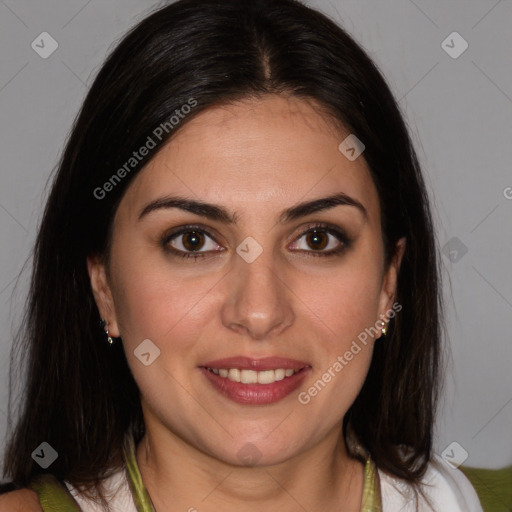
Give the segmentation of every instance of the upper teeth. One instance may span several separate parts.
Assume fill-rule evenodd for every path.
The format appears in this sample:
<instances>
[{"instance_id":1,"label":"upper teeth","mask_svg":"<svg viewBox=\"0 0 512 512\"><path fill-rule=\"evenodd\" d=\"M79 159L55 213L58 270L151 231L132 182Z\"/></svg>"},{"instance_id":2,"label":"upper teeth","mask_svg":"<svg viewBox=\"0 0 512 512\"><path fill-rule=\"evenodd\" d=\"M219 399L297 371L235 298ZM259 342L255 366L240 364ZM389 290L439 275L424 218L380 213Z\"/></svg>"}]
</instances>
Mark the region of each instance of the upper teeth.
<instances>
[{"instance_id":1,"label":"upper teeth","mask_svg":"<svg viewBox=\"0 0 512 512\"><path fill-rule=\"evenodd\" d=\"M286 377L289 377L300 370L286 369L281 369L258 371L242 369L242 370L233 368L231 369L215 369L209 368L209 370L223 378L227 378L232 381L247 384L268 384L282 380Z\"/></svg>"}]
</instances>

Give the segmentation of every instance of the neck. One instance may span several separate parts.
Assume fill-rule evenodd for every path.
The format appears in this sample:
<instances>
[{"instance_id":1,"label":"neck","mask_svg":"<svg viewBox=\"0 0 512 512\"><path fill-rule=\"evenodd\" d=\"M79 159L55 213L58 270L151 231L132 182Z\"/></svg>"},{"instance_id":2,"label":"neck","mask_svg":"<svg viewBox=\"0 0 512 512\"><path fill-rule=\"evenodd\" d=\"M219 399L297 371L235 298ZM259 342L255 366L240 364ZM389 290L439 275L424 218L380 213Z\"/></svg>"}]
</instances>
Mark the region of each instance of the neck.
<instances>
[{"instance_id":1,"label":"neck","mask_svg":"<svg viewBox=\"0 0 512 512\"><path fill-rule=\"evenodd\" d=\"M136 448L136 458L144 483L157 512L194 511L206 512L220 510L227 511L248 512L260 507L269 512L300 510L312 511L329 509L350 512L359 512L362 498L364 465L360 462L348 457L344 440L335 430L317 445L287 461L269 466L241 467L226 463L199 450L162 425L146 422L146 434Z\"/></svg>"}]
</instances>

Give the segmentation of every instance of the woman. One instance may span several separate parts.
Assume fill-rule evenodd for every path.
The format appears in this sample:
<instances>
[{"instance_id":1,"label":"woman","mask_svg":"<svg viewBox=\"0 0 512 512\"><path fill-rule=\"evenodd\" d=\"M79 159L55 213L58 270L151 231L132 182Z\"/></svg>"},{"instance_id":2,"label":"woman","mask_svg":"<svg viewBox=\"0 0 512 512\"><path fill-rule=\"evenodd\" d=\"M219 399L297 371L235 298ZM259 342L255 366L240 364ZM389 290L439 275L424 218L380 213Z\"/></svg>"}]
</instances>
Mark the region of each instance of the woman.
<instances>
[{"instance_id":1,"label":"woman","mask_svg":"<svg viewBox=\"0 0 512 512\"><path fill-rule=\"evenodd\" d=\"M45 211L36 245L34 275L24 333L29 346L28 379L23 412L9 442L4 468L14 490L0 498L0 510L156 510L342 510L346 511L481 510L476 493L460 471L450 468L432 452L433 426L440 379L441 301L436 249L428 198L414 150L396 104L380 73L358 45L331 20L293 0L215 1L181 0L150 15L125 37L100 70L71 133Z\"/></svg>"}]
</instances>

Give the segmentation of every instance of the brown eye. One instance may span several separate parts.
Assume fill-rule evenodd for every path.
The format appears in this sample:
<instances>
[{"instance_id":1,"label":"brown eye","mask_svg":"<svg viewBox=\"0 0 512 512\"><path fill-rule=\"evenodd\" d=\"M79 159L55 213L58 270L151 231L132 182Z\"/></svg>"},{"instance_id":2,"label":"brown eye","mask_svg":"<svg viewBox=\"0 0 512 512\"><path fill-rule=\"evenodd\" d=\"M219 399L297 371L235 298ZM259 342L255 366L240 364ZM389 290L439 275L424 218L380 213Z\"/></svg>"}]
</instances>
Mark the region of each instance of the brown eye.
<instances>
[{"instance_id":1,"label":"brown eye","mask_svg":"<svg viewBox=\"0 0 512 512\"><path fill-rule=\"evenodd\" d=\"M222 246L216 243L213 236L206 231L194 226L189 227L185 226L182 228L164 236L161 240L161 244L164 249L173 255L193 258L204 257L223 250Z\"/></svg>"},{"instance_id":2,"label":"brown eye","mask_svg":"<svg viewBox=\"0 0 512 512\"><path fill-rule=\"evenodd\" d=\"M190 231L183 234L182 243L185 249L190 251L194 251L200 249L204 243L204 237L202 233L197 231Z\"/></svg>"},{"instance_id":3,"label":"brown eye","mask_svg":"<svg viewBox=\"0 0 512 512\"><path fill-rule=\"evenodd\" d=\"M314 231L309 232L306 237L306 241L311 248L317 250L322 250L327 246L328 242L328 237L325 231L312 230Z\"/></svg>"},{"instance_id":4,"label":"brown eye","mask_svg":"<svg viewBox=\"0 0 512 512\"><path fill-rule=\"evenodd\" d=\"M331 256L340 255L351 246L351 241L344 231L334 225L321 223L311 226L303 232L292 245L292 249L297 250L309 256Z\"/></svg>"}]
</instances>

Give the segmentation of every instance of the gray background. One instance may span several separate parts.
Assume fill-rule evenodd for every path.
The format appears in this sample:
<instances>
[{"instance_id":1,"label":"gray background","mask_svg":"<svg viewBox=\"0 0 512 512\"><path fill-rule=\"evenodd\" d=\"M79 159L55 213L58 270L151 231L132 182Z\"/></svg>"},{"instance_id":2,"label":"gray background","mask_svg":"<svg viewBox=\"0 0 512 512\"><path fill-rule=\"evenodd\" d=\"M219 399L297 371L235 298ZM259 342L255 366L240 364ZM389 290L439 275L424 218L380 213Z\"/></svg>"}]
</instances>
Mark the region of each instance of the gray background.
<instances>
[{"instance_id":1,"label":"gray background","mask_svg":"<svg viewBox=\"0 0 512 512\"><path fill-rule=\"evenodd\" d=\"M436 447L439 454L454 440L468 452L467 466L498 467L512 463L512 175L512 30L512 2L508 0L435 1L417 0L313 0L309 2L342 24L374 58L386 77L408 121L433 200L439 245L444 248L442 259L447 305L447 335L453 351L443 401L438 419ZM79 0L57 1L0 0L0 41L1 53L0 98L1 106L0 253L0 455L5 443L9 354L14 328L18 325L28 283L29 264L15 287L16 278L30 254L47 191L47 181L57 161L67 134L87 90L111 46L134 24L158 4L149 0ZM30 46L42 32L48 32L58 43L58 49L44 60ZM454 60L440 45L455 30L468 42L468 49ZM454 52L461 47L458 41L447 39Z\"/></svg>"}]
</instances>

